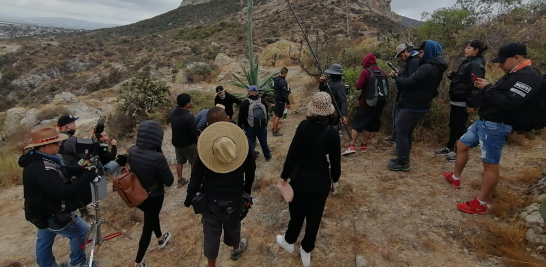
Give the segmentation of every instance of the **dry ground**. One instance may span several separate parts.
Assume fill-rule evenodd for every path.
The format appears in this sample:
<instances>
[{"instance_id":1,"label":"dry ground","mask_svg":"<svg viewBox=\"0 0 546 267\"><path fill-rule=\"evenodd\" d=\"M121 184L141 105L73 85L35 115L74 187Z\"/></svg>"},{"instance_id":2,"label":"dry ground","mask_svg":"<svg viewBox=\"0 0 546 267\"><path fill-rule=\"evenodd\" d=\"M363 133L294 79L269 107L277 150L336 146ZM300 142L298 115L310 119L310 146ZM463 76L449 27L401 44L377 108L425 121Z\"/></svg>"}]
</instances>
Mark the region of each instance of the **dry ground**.
<instances>
[{"instance_id":1,"label":"dry ground","mask_svg":"<svg viewBox=\"0 0 546 267\"><path fill-rule=\"evenodd\" d=\"M442 173L453 169L453 164L433 155L436 146L419 143L414 145L412 171L404 173L388 172L385 166L390 157L384 153L391 149L391 145L381 141L385 136L375 135L367 153L359 153L342 159L343 173L340 182L339 194L328 200L316 247L312 254L312 266L335 267L355 266L355 255L363 255L371 266L503 266L514 262L494 256L472 244L479 244L472 238L479 237L484 225L504 226L521 231L515 226L520 218L507 219L503 217L466 215L455 208L456 203L472 199L476 195L482 169L478 150L473 150L463 178L463 189L455 190L443 180ZM289 74L305 79L291 81L295 98L299 100L294 106L295 114L290 115L281 125L283 137L268 137L274 160L268 163L261 156L258 160L257 180L254 186L255 205L243 223L242 233L249 241L249 249L237 263L229 259L229 248L222 244L217 266L301 266L298 253L288 254L275 244L275 235L283 233L289 220L288 207L275 188L290 141L297 125L302 119L301 106L309 100L310 90L304 87L310 80L294 69ZM202 252L202 230L199 217L182 205L187 189L167 188L165 202L161 215L162 229L173 233L173 238L168 246L160 250L152 243L144 260L152 266L203 266L206 262ZM22 186L0 192L0 214L1 226L0 266L4 266L13 261L29 267L36 266L34 256L35 228L25 220L22 208ZM102 204L107 221L124 230L125 236L106 242L101 248L98 258L101 266L131 266L137 250L142 224L142 213L137 210L128 210L116 194L111 192ZM527 170L545 166L544 140L538 139L521 146L510 146L505 149L501 172L504 177L520 177ZM60 260L66 260L69 252L66 240L59 237L54 246L54 252ZM174 153L170 141L170 130L166 130L164 152L171 157ZM514 190L508 180L502 180L500 185L507 190ZM519 266L540 266L543 262ZM105 226L103 233L114 231Z\"/></svg>"}]
</instances>

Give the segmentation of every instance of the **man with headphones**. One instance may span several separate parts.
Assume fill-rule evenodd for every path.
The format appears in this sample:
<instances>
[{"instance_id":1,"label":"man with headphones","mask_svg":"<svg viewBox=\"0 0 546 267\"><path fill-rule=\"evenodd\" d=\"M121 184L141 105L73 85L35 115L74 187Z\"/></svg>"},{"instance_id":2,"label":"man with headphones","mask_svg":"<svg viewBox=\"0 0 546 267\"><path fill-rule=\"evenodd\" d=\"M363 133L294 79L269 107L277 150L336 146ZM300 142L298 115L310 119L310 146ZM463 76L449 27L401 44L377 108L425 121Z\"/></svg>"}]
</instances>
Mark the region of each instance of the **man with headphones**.
<instances>
[{"instance_id":1,"label":"man with headphones","mask_svg":"<svg viewBox=\"0 0 546 267\"><path fill-rule=\"evenodd\" d=\"M413 44L405 42L396 47L396 54L394 58L400 60L406 64L399 70L400 76L404 77L408 77L412 75L419 67L419 52L416 50L414 50ZM396 116L399 110L397 104L400 95L403 88L397 88L397 93L394 105L393 106L392 117L393 119L391 136L386 139L386 141L395 142L396 138ZM397 156L396 148L391 151L388 154ZM392 70L389 76L393 76L396 71Z\"/></svg>"}]
</instances>

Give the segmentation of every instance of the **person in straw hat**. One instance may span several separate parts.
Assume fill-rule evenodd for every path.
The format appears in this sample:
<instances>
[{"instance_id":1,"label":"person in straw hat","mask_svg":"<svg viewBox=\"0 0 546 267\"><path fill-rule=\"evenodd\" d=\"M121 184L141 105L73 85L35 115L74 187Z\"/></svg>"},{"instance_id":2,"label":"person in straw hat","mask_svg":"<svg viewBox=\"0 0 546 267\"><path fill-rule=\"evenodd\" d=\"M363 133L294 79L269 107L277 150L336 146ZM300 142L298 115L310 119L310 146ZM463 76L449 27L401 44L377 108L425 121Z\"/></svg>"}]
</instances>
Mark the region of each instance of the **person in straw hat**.
<instances>
[{"instance_id":1,"label":"person in straw hat","mask_svg":"<svg viewBox=\"0 0 546 267\"><path fill-rule=\"evenodd\" d=\"M294 198L289 204L290 219L286 233L276 237L277 244L291 254L294 250L294 245L300 233L304 220L306 221L306 228L304 237L301 243L300 253L303 266L310 266L310 253L315 247L315 243L324 209L329 192L335 193L341 173L340 136L333 126L337 119L330 95L324 91L315 94L308 105L309 115L298 127L289 149L281 176L281 184L286 187L288 178L294 192ZM331 168L330 174L329 164Z\"/></svg>"},{"instance_id":2,"label":"person in straw hat","mask_svg":"<svg viewBox=\"0 0 546 267\"><path fill-rule=\"evenodd\" d=\"M89 226L73 212L83 204L89 204L91 195L90 182L94 180L96 176L95 169L73 166L66 166L58 152L62 141L68 139L68 135L59 133L52 127L38 128L31 133L32 142L24 148L30 150L19 158L19 164L23 169L24 204L25 218L38 228L36 248L36 257L38 266L42 267L61 266L82 266L86 264L85 247ZM66 262L57 264L52 251L52 247L57 234L70 239L70 264ZM80 178L69 180L73 175Z\"/></svg>"},{"instance_id":3,"label":"person in straw hat","mask_svg":"<svg viewBox=\"0 0 546 267\"><path fill-rule=\"evenodd\" d=\"M207 206L202 218L204 237L204 253L208 260L208 267L215 267L220 245L220 239L223 228L224 232L224 243L232 247L231 260L238 260L249 244L246 239L241 239L241 222L236 214L230 212L230 210L236 210L242 197L245 193L250 195L255 176L256 164L247 138L244 132L233 123L220 121L209 125L202 133L197 144L198 154L193 169L184 205L189 207L197 193L203 194L207 202Z\"/></svg>"}]
</instances>

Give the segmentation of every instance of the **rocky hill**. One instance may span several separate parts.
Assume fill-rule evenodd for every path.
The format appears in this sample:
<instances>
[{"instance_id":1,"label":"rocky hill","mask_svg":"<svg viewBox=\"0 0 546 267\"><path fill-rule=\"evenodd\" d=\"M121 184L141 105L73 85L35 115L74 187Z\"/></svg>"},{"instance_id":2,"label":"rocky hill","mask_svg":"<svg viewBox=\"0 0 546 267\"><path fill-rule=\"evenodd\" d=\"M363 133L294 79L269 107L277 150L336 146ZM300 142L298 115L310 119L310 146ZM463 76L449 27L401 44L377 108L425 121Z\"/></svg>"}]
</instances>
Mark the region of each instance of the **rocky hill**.
<instances>
[{"instance_id":1,"label":"rocky hill","mask_svg":"<svg viewBox=\"0 0 546 267\"><path fill-rule=\"evenodd\" d=\"M0 52L0 112L16 105L33 106L50 103L54 95L67 91L79 96L112 87L140 73L148 74L167 82L191 83L206 80L216 83L219 74L215 72L214 60L220 52L235 58L246 54L246 1L236 0L210 0L206 1L190 1L185 5L161 15L129 25L106 29L49 37L37 37L30 39L14 39L0 43L0 47L21 47L15 53L8 49L11 53ZM390 10L390 0L375 1L365 0L351 1L329 0L323 1L299 0L292 3L311 39L319 44L326 42L339 42L349 39L353 40L363 37L380 37L401 30L400 17ZM289 40L297 44L303 39L300 30L285 0L264 0L255 5L254 18L255 30L254 41L256 53L260 53L265 47L280 40ZM194 61L210 65L195 75L183 73Z\"/></svg>"}]
</instances>

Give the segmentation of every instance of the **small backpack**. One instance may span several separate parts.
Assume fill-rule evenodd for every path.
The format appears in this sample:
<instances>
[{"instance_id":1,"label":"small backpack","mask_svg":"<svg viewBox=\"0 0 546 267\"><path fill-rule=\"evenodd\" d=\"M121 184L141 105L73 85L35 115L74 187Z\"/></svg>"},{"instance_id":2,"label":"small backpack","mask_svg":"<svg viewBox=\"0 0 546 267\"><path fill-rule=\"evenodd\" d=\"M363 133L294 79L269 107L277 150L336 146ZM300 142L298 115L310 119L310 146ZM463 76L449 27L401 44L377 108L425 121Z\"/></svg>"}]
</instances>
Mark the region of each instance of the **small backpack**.
<instances>
[{"instance_id":1,"label":"small backpack","mask_svg":"<svg viewBox=\"0 0 546 267\"><path fill-rule=\"evenodd\" d=\"M382 70L378 70L366 69L370 73L370 77L368 82L367 87L362 93L365 98L367 105L371 107L385 107L388 103L390 91L389 90L388 80L386 74Z\"/></svg>"},{"instance_id":2,"label":"small backpack","mask_svg":"<svg viewBox=\"0 0 546 267\"><path fill-rule=\"evenodd\" d=\"M256 100L249 99L250 104L249 109L247 121L251 128L266 128L267 126L267 111L265 107L261 102L261 98L259 98Z\"/></svg>"},{"instance_id":3,"label":"small backpack","mask_svg":"<svg viewBox=\"0 0 546 267\"><path fill-rule=\"evenodd\" d=\"M516 120L513 126L513 131L520 133L525 133L534 130L538 130L543 129L546 125L546 75L542 75L543 80L542 81L541 86L537 93L530 98L518 111L518 115Z\"/></svg>"}]
</instances>

